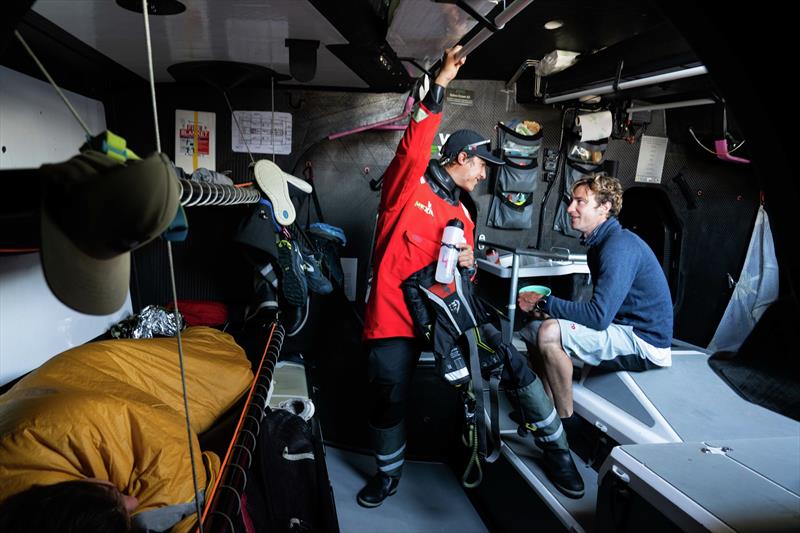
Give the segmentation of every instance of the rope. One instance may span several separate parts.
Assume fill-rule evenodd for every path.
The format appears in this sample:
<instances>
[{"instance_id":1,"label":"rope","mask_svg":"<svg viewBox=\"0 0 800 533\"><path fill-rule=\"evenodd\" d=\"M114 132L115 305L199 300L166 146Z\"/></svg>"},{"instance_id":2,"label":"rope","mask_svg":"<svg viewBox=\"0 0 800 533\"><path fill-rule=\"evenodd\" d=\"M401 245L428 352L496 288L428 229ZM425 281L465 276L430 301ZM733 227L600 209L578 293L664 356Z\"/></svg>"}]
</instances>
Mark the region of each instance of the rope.
<instances>
[{"instance_id":1,"label":"rope","mask_svg":"<svg viewBox=\"0 0 800 533\"><path fill-rule=\"evenodd\" d=\"M689 127L688 130L696 143L706 151L714 155L718 155L716 151L708 148L704 145L701 142L697 137L691 127ZM742 141L733 148L728 151L728 155L739 149L746 141Z\"/></svg>"},{"instance_id":2,"label":"rope","mask_svg":"<svg viewBox=\"0 0 800 533\"><path fill-rule=\"evenodd\" d=\"M226 91L222 90L222 93L224 97L238 131L243 142L246 148L248 154L252 163L255 164L255 161L243 132L227 95Z\"/></svg>"},{"instance_id":3,"label":"rope","mask_svg":"<svg viewBox=\"0 0 800 533\"><path fill-rule=\"evenodd\" d=\"M688 130L695 141L696 143L706 151L712 154L716 155L716 151L710 149L703 145L696 136L691 127L689 127Z\"/></svg>"},{"instance_id":4,"label":"rope","mask_svg":"<svg viewBox=\"0 0 800 533\"><path fill-rule=\"evenodd\" d=\"M467 448L471 448L471 452L466 469L462 477L462 483L465 488L474 488L480 485L482 481L482 472L478 450L478 437L476 427L474 423L469 423L467 428L468 437L465 438L462 434L462 442ZM477 473L476 480L472 482L466 481L474 468Z\"/></svg>"},{"instance_id":5,"label":"rope","mask_svg":"<svg viewBox=\"0 0 800 533\"><path fill-rule=\"evenodd\" d=\"M178 352L187 435L193 482L195 509L199 531L203 533L202 514L199 498L199 485L192 438L192 432L186 386L186 380L181 333L181 322L179 313L171 242L167 240L167 247L171 288L176 319L179 326L177 330L177 342ZM149 20L148 0L142 0L142 4L146 38L148 68L152 102L156 144L156 151L161 153L161 144L158 123L158 116L155 89L152 48Z\"/></svg>"},{"instance_id":6,"label":"rope","mask_svg":"<svg viewBox=\"0 0 800 533\"><path fill-rule=\"evenodd\" d=\"M482 480L482 471L480 463L479 450L479 435L475 417L480 415L477 412L477 407L474 402L475 396L471 391L467 390L462 392L461 396L464 403L465 410L466 436L462 433L462 443L470 450L470 456L462 478L462 483L465 488L474 488L481 484ZM471 482L467 481L474 468L477 473L477 477L475 481ZM469 400L473 400L472 407L469 404Z\"/></svg>"},{"instance_id":7,"label":"rope","mask_svg":"<svg viewBox=\"0 0 800 533\"><path fill-rule=\"evenodd\" d=\"M88 138L92 136L92 135L88 127L51 76L18 31L13 32L21 44L34 61L48 81L55 89L69 110L85 132Z\"/></svg>"},{"instance_id":8,"label":"rope","mask_svg":"<svg viewBox=\"0 0 800 533\"><path fill-rule=\"evenodd\" d=\"M275 161L275 142L274 119L275 109L274 86L274 76L270 76L271 86L271 132L270 132L272 143L272 158L273 164Z\"/></svg>"},{"instance_id":9,"label":"rope","mask_svg":"<svg viewBox=\"0 0 800 533\"><path fill-rule=\"evenodd\" d=\"M156 151L161 153L161 148L160 135L158 125L158 116L155 89L151 39L149 21L147 0L142 0L144 21L146 37L146 41L149 76L154 119L156 146Z\"/></svg>"},{"instance_id":10,"label":"rope","mask_svg":"<svg viewBox=\"0 0 800 533\"><path fill-rule=\"evenodd\" d=\"M192 445L192 432L189 411L188 399L186 387L186 379L181 334L181 322L178 307L171 242L167 240L167 246L171 286L175 314L177 322L179 326L177 329L177 340L183 399L186 425L192 471L193 486L195 495L195 508L199 526L200 533L203 533L203 527L200 521L201 517L201 509L199 499L199 486L195 461L194 449ZM142 0L145 4L147 0Z\"/></svg>"}]
</instances>

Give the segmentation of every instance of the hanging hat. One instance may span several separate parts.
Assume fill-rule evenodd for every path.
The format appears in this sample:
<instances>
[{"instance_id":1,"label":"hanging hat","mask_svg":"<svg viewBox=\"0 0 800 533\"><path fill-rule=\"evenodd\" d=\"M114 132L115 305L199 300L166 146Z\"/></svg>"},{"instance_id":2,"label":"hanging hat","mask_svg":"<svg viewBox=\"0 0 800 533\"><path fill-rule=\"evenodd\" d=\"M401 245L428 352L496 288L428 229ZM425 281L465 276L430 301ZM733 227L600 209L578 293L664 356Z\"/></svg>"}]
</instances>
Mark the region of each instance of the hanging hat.
<instances>
[{"instance_id":1,"label":"hanging hat","mask_svg":"<svg viewBox=\"0 0 800 533\"><path fill-rule=\"evenodd\" d=\"M40 169L43 183L43 202L41 212L42 262L46 279L52 291L63 303L80 312L97 315L110 314L123 306L129 289L130 251L139 248L161 234L174 219L179 205L179 185L173 168L166 155L155 153L142 160L122 163L99 152L88 150L63 163L43 165Z\"/></svg>"}]
</instances>

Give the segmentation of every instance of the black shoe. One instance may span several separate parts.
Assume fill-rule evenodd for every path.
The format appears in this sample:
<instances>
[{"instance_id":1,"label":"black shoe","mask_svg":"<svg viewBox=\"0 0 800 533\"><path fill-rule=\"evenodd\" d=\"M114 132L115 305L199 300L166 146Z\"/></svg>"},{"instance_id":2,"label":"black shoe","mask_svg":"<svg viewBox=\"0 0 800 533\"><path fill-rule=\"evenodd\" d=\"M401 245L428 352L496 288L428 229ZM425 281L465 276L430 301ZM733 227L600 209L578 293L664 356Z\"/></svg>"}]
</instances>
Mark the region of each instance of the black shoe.
<instances>
[{"instance_id":1,"label":"black shoe","mask_svg":"<svg viewBox=\"0 0 800 533\"><path fill-rule=\"evenodd\" d=\"M324 295L332 292L333 288L332 283L323 275L321 268L321 263L316 258L314 254L303 251L303 268L306 277L309 290L315 293Z\"/></svg>"},{"instance_id":2,"label":"black shoe","mask_svg":"<svg viewBox=\"0 0 800 533\"><path fill-rule=\"evenodd\" d=\"M283 294L289 304L298 307L305 306L308 293L307 281L303 269L303 259L296 243L282 238L278 243L278 263L282 272L281 282L280 283Z\"/></svg>"},{"instance_id":3,"label":"black shoe","mask_svg":"<svg viewBox=\"0 0 800 533\"><path fill-rule=\"evenodd\" d=\"M372 508L381 505L386 498L396 493L400 478L392 477L379 473L373 476L359 492L357 496L357 501L362 507Z\"/></svg>"},{"instance_id":4,"label":"black shoe","mask_svg":"<svg viewBox=\"0 0 800 533\"><path fill-rule=\"evenodd\" d=\"M542 455L545 472L550 480L556 487L561 492L569 498L578 499L582 498L584 494L584 484L582 478L577 469L569 450L544 450Z\"/></svg>"}]
</instances>

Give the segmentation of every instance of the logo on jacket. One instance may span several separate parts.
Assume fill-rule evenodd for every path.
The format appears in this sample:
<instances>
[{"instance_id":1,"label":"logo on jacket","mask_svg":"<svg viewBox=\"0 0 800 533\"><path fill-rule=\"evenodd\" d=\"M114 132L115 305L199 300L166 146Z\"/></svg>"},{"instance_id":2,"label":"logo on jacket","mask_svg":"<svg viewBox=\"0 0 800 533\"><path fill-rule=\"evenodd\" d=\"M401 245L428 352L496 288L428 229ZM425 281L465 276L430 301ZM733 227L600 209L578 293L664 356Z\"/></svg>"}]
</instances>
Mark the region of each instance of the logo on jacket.
<instances>
[{"instance_id":1,"label":"logo on jacket","mask_svg":"<svg viewBox=\"0 0 800 533\"><path fill-rule=\"evenodd\" d=\"M448 304L448 306L453 313L458 313L460 309L460 301L458 300L454 300Z\"/></svg>"},{"instance_id":2,"label":"logo on jacket","mask_svg":"<svg viewBox=\"0 0 800 533\"><path fill-rule=\"evenodd\" d=\"M415 201L417 202L413 205L432 217L434 217L434 214L430 200L427 205L428 206L426 206L419 201Z\"/></svg>"}]
</instances>

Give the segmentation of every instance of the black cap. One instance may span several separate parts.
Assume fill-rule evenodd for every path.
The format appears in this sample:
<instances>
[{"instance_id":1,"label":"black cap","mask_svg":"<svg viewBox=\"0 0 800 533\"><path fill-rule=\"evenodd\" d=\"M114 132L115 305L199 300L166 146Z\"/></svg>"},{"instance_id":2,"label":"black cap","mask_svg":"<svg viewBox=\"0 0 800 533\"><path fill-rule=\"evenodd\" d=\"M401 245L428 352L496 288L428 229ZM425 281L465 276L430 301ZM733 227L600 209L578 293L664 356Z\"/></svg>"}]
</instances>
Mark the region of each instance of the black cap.
<instances>
[{"instance_id":1,"label":"black cap","mask_svg":"<svg viewBox=\"0 0 800 533\"><path fill-rule=\"evenodd\" d=\"M491 141L473 130L463 129L457 131L450 135L441 149L441 162L444 164L456 160L459 153L464 152L471 156L478 156L489 164L498 165L504 164L504 161L498 157L493 155L490 150L491 145Z\"/></svg>"}]
</instances>

